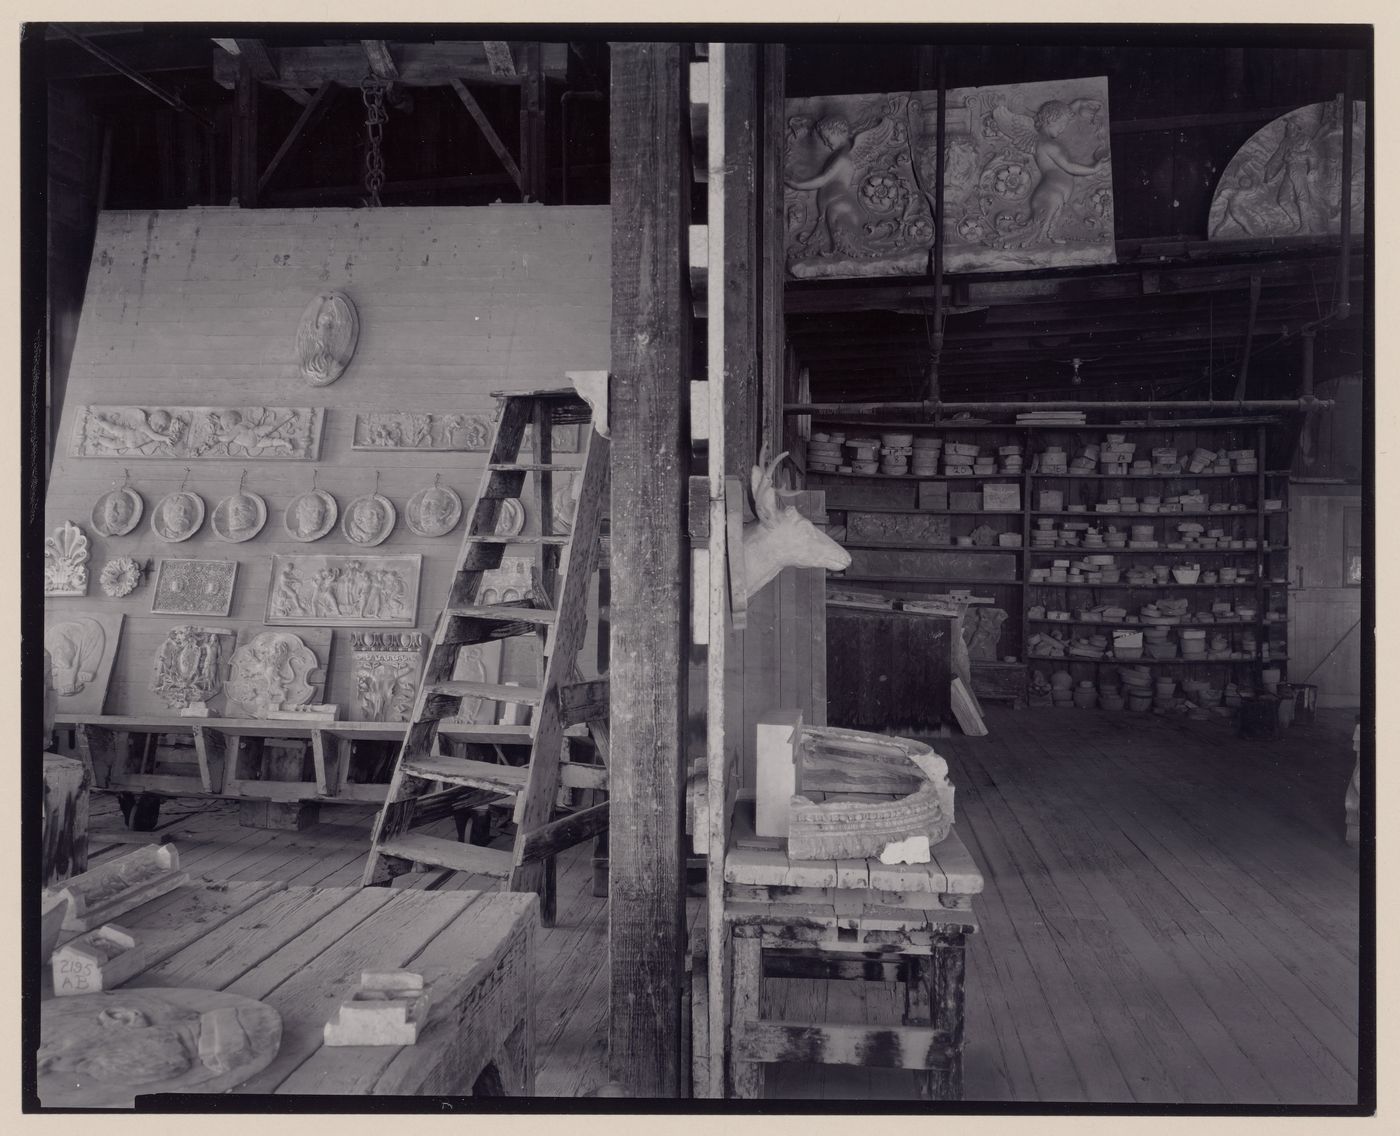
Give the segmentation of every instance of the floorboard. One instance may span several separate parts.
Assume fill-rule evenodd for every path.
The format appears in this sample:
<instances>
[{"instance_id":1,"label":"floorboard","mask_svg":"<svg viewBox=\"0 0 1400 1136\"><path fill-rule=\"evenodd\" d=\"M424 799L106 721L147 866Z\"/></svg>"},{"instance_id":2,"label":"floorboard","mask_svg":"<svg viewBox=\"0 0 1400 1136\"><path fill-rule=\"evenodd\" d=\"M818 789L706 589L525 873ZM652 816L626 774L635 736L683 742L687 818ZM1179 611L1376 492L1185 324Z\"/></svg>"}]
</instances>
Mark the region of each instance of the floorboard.
<instances>
[{"instance_id":1,"label":"floorboard","mask_svg":"<svg viewBox=\"0 0 1400 1136\"><path fill-rule=\"evenodd\" d=\"M968 1100L1071 1103L1336 1104L1355 1100L1358 1060L1360 891L1357 852L1344 844L1343 795L1352 764L1350 712L1328 711L1271 739L1240 739L1228 722L1087 711L1013 711L989 709L987 738L934 738L957 789L958 830L988 882L975 904L982 928L968 950L965 1091ZM321 823L298 832L242 828L236 801L167 801L154 833L127 832L113 795L94 795L89 846L93 865L162 839L174 840L191 875L220 879L277 879L310 886L356 886L364 865L373 809L324 806ZM557 925L541 931L537 959L537 1092L567 1098L595 1091L606 1079L607 904L592 895L591 841L557 859ZM899 1021L903 998L894 984L769 979L763 1012L787 1020ZM905 1072L774 1064L767 1069L766 1096L793 1099L917 1098L918 1079ZM396 886L437 890L490 890L497 881L461 873L432 871L401 877ZM702 901L690 899L686 921L704 918Z\"/></svg>"}]
</instances>

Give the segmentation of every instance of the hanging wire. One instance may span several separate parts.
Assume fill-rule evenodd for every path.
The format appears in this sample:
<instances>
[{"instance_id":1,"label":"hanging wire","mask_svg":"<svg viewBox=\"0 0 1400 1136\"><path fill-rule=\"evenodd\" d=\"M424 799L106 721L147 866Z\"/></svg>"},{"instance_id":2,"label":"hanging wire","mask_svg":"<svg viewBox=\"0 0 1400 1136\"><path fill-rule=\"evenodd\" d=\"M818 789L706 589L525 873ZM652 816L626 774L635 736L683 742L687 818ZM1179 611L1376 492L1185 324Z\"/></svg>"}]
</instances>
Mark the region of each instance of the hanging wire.
<instances>
[{"instance_id":1,"label":"hanging wire","mask_svg":"<svg viewBox=\"0 0 1400 1136\"><path fill-rule=\"evenodd\" d=\"M376 469L374 472L374 482L373 495L378 495L379 491L380 477L380 471Z\"/></svg>"},{"instance_id":2,"label":"hanging wire","mask_svg":"<svg viewBox=\"0 0 1400 1136\"><path fill-rule=\"evenodd\" d=\"M247 473L246 468L241 471L237 490L237 494L241 496L243 493Z\"/></svg>"},{"instance_id":3,"label":"hanging wire","mask_svg":"<svg viewBox=\"0 0 1400 1136\"><path fill-rule=\"evenodd\" d=\"M185 467L183 477L178 492L184 492L191 471L190 467Z\"/></svg>"},{"instance_id":4,"label":"hanging wire","mask_svg":"<svg viewBox=\"0 0 1400 1136\"><path fill-rule=\"evenodd\" d=\"M384 106L384 97L388 84L372 75L365 76L360 85L362 98L366 111L365 125L366 133L366 145L364 182L366 193L365 204L370 207L381 208L380 192L385 180L382 147L383 124L387 121L387 113Z\"/></svg>"},{"instance_id":5,"label":"hanging wire","mask_svg":"<svg viewBox=\"0 0 1400 1136\"><path fill-rule=\"evenodd\" d=\"M312 472L311 492L315 492L317 487L318 468L313 467Z\"/></svg>"}]
</instances>

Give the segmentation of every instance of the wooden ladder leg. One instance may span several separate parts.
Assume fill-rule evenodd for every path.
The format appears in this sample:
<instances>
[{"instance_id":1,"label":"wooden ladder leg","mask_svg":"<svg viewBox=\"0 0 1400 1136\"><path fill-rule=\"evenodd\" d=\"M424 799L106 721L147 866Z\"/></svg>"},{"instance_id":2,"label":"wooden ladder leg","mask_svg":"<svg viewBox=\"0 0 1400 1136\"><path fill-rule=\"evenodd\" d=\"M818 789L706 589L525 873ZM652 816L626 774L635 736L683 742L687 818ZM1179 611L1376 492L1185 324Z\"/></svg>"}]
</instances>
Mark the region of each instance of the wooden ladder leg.
<instances>
[{"instance_id":1,"label":"wooden ladder leg","mask_svg":"<svg viewBox=\"0 0 1400 1136\"><path fill-rule=\"evenodd\" d=\"M930 1077L931 1099L942 1101L961 1101L963 1091L962 1063L963 1059L965 954L965 935L959 934L935 939L930 966L930 982L934 1029L946 1034L949 1040L945 1066L933 1071Z\"/></svg>"},{"instance_id":2,"label":"wooden ladder leg","mask_svg":"<svg viewBox=\"0 0 1400 1136\"><path fill-rule=\"evenodd\" d=\"M735 1054L734 1033L744 1022L760 1018L762 975L762 941L759 934L741 934L738 927L730 937L731 973L730 1039L726 1048L731 1094L735 1099L761 1099L764 1091L764 1067L762 1063L741 1058Z\"/></svg>"}]
</instances>

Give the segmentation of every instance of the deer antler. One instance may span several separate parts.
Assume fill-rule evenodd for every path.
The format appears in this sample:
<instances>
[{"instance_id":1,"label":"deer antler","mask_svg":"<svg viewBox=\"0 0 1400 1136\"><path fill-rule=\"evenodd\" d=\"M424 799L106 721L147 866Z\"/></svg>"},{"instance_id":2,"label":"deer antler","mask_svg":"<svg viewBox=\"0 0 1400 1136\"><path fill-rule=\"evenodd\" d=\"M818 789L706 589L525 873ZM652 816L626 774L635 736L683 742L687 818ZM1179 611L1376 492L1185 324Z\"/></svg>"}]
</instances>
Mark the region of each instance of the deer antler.
<instances>
[{"instance_id":1,"label":"deer antler","mask_svg":"<svg viewBox=\"0 0 1400 1136\"><path fill-rule=\"evenodd\" d=\"M753 467L751 473L751 484L757 517L761 523L768 524L777 516L779 509L775 485L776 469L788 455L788 450L781 453L770 463L766 464L767 448L766 443L760 454L760 464Z\"/></svg>"}]
</instances>

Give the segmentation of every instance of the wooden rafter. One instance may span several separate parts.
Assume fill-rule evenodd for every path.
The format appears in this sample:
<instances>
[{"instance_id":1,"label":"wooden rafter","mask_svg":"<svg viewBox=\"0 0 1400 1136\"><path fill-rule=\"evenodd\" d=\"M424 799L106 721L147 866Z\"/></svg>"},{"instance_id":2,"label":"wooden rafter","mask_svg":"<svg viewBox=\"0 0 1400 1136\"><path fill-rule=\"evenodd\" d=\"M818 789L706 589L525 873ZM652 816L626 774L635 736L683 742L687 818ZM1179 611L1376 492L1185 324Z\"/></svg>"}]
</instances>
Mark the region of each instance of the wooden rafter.
<instances>
[{"instance_id":1,"label":"wooden rafter","mask_svg":"<svg viewBox=\"0 0 1400 1136\"><path fill-rule=\"evenodd\" d=\"M473 83L504 85L520 84L521 76L498 74L492 70L483 44L472 40L435 43L392 43L392 56L398 72L396 81L407 86L447 86L453 77ZM277 76L262 82L278 87L315 88L330 80L350 87L359 83L366 71L366 51L358 44L328 46L268 48L268 55ZM567 49L563 43L540 44L541 69L545 78L566 79ZM235 85L238 59L220 51L213 52L213 79L230 90Z\"/></svg>"},{"instance_id":2,"label":"wooden rafter","mask_svg":"<svg viewBox=\"0 0 1400 1136\"><path fill-rule=\"evenodd\" d=\"M334 83L328 83L321 86L310 100L258 179L258 193L262 193L284 160L307 130L322 118L339 87Z\"/></svg>"},{"instance_id":3,"label":"wooden rafter","mask_svg":"<svg viewBox=\"0 0 1400 1136\"><path fill-rule=\"evenodd\" d=\"M247 61L254 79L262 81L276 78L277 72L265 46L260 39L235 39L234 42L238 49L236 54Z\"/></svg>"},{"instance_id":4,"label":"wooden rafter","mask_svg":"<svg viewBox=\"0 0 1400 1136\"><path fill-rule=\"evenodd\" d=\"M475 97L460 79L454 77L451 81L452 88L517 186L523 193L524 185L520 168L492 125Z\"/></svg>"}]
</instances>

